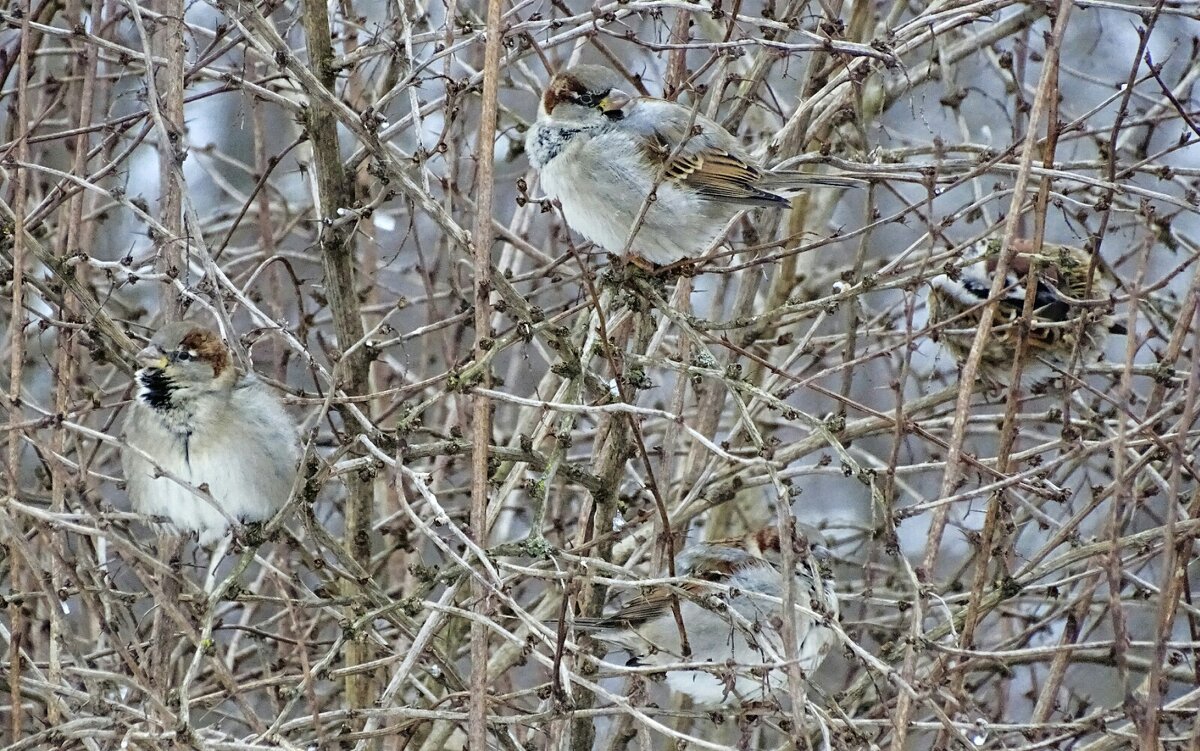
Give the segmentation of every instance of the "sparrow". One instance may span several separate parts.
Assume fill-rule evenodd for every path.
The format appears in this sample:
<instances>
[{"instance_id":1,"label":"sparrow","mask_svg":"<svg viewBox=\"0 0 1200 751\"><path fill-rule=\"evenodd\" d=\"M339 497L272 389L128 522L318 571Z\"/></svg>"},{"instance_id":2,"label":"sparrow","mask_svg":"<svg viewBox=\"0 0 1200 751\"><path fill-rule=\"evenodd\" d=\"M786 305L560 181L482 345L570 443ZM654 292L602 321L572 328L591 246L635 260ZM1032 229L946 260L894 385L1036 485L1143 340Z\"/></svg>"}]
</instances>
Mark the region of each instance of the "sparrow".
<instances>
[{"instance_id":1,"label":"sparrow","mask_svg":"<svg viewBox=\"0 0 1200 751\"><path fill-rule=\"evenodd\" d=\"M612 614L598 618L577 618L574 626L602 641L632 653L631 664L662 666L681 663L707 663L725 670L668 670L665 681L672 690L689 696L697 706L709 707L761 700L773 689L787 689L787 675L783 667L763 668L786 659L782 629L786 583L781 572L780 539L777 528L768 526L748 536L690 545L676 558L676 571L688 580L674 587L659 587L631 601ZM798 535L793 546L795 611L792 617L798 665L809 676L821 665L838 638L827 624L839 618L839 604L827 566L822 565L829 551L816 542L818 535L813 529L806 537ZM677 600L691 655L684 654L680 632L671 606Z\"/></svg>"},{"instance_id":2,"label":"sparrow","mask_svg":"<svg viewBox=\"0 0 1200 751\"><path fill-rule=\"evenodd\" d=\"M526 151L533 167L539 171L542 191L559 203L569 226L612 255L630 252L653 264L665 265L702 256L740 211L761 207L788 208L791 201L781 194L812 185L851 187L859 185L855 180L790 171L767 171L748 156L735 137L715 122L682 105L653 97L632 97L620 89L620 76L606 67L581 64L553 75L542 97L537 119L526 135Z\"/></svg>"},{"instance_id":3,"label":"sparrow","mask_svg":"<svg viewBox=\"0 0 1200 751\"><path fill-rule=\"evenodd\" d=\"M1006 276L1006 288L997 305L981 362L980 377L992 385L1005 386L1010 379L1030 271L1037 261L1034 305L1021 376L1022 386L1032 387L1046 384L1068 367L1077 338L1078 321L1083 320L1082 338L1079 342L1080 362L1086 364L1098 359L1108 333L1125 334L1127 330L1108 314L1106 302L1115 285L1100 264L1089 294L1087 280L1091 258L1084 250L1064 245L1044 244L1041 253L1034 255L1032 241L1020 238L1013 241L1015 251ZM931 288L928 300L929 321L935 335L960 363L966 360L976 333L982 308L990 293L1000 249L999 240L979 242L972 255L974 261L956 273L944 273L930 280Z\"/></svg>"},{"instance_id":4,"label":"sparrow","mask_svg":"<svg viewBox=\"0 0 1200 751\"><path fill-rule=\"evenodd\" d=\"M240 374L233 365L230 352L218 333L186 320L164 326L135 358L140 368L135 374L136 396L123 427L122 463L132 507L137 513L165 517L179 533L197 533L201 545L210 545L225 537L231 522L259 522L270 518L289 498L299 456L295 423L269 390L252 373Z\"/></svg>"}]
</instances>

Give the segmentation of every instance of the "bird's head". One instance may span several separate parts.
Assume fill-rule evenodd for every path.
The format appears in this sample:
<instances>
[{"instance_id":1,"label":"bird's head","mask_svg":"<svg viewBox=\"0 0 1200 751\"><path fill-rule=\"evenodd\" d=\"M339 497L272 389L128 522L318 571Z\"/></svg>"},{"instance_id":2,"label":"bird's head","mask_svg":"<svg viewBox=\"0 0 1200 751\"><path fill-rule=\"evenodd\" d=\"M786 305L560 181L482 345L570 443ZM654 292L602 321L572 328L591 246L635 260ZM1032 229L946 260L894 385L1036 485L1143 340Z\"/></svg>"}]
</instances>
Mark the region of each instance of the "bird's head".
<instances>
[{"instance_id":1,"label":"bird's head","mask_svg":"<svg viewBox=\"0 0 1200 751\"><path fill-rule=\"evenodd\" d=\"M542 114L561 121L583 122L605 117L618 120L623 114L622 108L631 101L631 96L620 89L621 79L613 70L602 66L585 64L576 66L555 74L545 90L541 105Z\"/></svg>"},{"instance_id":2,"label":"bird's head","mask_svg":"<svg viewBox=\"0 0 1200 751\"><path fill-rule=\"evenodd\" d=\"M155 409L165 409L170 406L172 399L183 393L208 393L228 390L236 379L228 348L216 332L194 323L184 321L169 324L159 331L136 357L139 367L136 377L139 388L138 399Z\"/></svg>"}]
</instances>

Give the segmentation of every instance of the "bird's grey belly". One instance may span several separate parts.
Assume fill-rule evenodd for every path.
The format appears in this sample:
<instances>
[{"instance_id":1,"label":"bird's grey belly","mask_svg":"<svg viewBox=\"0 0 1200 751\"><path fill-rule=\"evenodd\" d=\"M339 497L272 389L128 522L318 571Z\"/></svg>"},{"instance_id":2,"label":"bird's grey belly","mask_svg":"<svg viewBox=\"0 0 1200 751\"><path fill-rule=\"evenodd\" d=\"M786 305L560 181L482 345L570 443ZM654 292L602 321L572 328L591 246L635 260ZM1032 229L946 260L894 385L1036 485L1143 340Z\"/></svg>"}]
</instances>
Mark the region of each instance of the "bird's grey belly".
<instances>
[{"instance_id":1,"label":"bird's grey belly","mask_svg":"<svg viewBox=\"0 0 1200 751\"><path fill-rule=\"evenodd\" d=\"M291 486L291 471L294 466L292 439L285 429L273 430L263 424L259 412L248 405L240 405L240 430L230 430L228 425L197 424L186 437L165 428L158 416L139 411L135 416L141 430L132 432L130 442L144 451L162 468L186 484L158 474L152 463L131 452L125 458L127 480L133 507L142 513L168 517L178 530L199 532L201 544L210 544L224 534L229 521L260 521L269 518L285 501ZM287 417L281 412L270 422L286 426Z\"/></svg>"}]
</instances>

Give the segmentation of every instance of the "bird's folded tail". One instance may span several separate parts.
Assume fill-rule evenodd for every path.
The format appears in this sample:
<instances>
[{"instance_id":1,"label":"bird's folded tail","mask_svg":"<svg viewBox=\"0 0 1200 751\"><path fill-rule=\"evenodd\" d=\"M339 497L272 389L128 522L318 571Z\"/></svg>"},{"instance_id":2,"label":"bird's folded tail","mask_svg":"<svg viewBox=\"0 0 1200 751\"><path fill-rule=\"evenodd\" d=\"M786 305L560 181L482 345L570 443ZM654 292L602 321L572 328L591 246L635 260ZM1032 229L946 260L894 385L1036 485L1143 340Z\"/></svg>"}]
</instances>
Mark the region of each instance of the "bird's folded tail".
<instances>
[{"instance_id":1,"label":"bird's folded tail","mask_svg":"<svg viewBox=\"0 0 1200 751\"><path fill-rule=\"evenodd\" d=\"M764 171L757 187L770 191L775 190L793 190L813 186L848 188L862 188L868 181L864 179L846 176L839 176L790 170Z\"/></svg>"}]
</instances>

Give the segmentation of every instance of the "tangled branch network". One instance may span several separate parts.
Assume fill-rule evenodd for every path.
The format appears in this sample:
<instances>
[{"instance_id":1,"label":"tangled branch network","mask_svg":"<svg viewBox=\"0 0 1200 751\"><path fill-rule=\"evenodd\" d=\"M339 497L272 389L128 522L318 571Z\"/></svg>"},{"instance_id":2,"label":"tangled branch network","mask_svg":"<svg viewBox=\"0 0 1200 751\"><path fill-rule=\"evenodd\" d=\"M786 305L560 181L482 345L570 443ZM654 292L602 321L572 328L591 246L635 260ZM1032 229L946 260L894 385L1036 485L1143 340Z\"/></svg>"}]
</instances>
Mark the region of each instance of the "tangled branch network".
<instances>
[{"instance_id":1,"label":"tangled branch network","mask_svg":"<svg viewBox=\"0 0 1200 751\"><path fill-rule=\"evenodd\" d=\"M3 327L0 504L0 749L405 750L823 749L1175 750L1200 748L1197 580L1200 313L1200 117L1195 3L1170 1L601 0L253 2L19 0L0 11L0 323Z\"/></svg>"}]
</instances>

